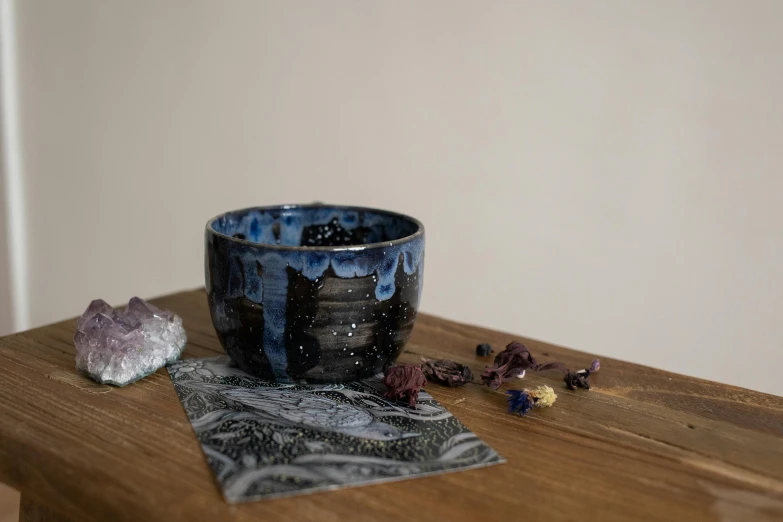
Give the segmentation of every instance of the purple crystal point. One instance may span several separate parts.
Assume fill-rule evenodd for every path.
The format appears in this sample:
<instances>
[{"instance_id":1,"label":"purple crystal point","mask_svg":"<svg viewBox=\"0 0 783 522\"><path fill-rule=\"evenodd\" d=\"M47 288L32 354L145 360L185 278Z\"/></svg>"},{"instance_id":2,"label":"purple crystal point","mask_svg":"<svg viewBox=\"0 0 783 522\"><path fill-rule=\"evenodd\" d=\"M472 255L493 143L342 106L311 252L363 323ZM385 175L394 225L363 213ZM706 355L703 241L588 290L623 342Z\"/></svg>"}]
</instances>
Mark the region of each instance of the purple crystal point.
<instances>
[{"instance_id":1,"label":"purple crystal point","mask_svg":"<svg viewBox=\"0 0 783 522\"><path fill-rule=\"evenodd\" d=\"M110 316L113 310L111 306L102 299L97 299L92 301L81 317L77 321L77 329L80 328L83 323L92 316L96 314L102 314Z\"/></svg>"},{"instance_id":2,"label":"purple crystal point","mask_svg":"<svg viewBox=\"0 0 783 522\"><path fill-rule=\"evenodd\" d=\"M140 319L152 317L160 313L162 311L150 303L138 297L132 297L130 300L126 309L126 314L130 314Z\"/></svg>"},{"instance_id":3,"label":"purple crystal point","mask_svg":"<svg viewBox=\"0 0 783 522\"><path fill-rule=\"evenodd\" d=\"M115 310L103 300L94 300L77 321L77 330L74 336L74 343L77 349L76 368L86 373L98 382L122 386L149 375L164 365L178 359L186 343L186 337L181 318L172 312L162 310L135 296L130 301L127 308L121 311Z\"/></svg>"}]
</instances>

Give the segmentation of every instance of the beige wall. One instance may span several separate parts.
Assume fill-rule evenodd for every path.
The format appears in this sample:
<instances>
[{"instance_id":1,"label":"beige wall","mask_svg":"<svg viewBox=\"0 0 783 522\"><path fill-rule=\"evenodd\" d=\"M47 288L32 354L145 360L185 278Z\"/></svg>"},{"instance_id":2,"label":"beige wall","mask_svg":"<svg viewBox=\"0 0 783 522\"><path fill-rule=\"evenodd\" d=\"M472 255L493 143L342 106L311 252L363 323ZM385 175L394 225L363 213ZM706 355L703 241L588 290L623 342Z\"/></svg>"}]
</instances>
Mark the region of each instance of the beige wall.
<instances>
[{"instance_id":1,"label":"beige wall","mask_svg":"<svg viewBox=\"0 0 783 522\"><path fill-rule=\"evenodd\" d=\"M667 369L783 394L777 371L783 364L783 238L781 226L783 107L782 2L701 0L528 2L520 1L179 1L17 1L22 130L28 221L31 323L40 324L77 314L96 296L118 303L135 294L149 297L202 283L202 230L205 220L223 210L251 205L320 200L385 207L417 215L429 227L424 310L456 319L495 327Z\"/></svg>"},{"instance_id":2,"label":"beige wall","mask_svg":"<svg viewBox=\"0 0 783 522\"><path fill-rule=\"evenodd\" d=\"M6 222L7 218L3 215L3 203L5 200L4 182L0 181L0 336L10 334L14 329L14 319L11 295L10 276L11 278L8 234L6 228Z\"/></svg>"},{"instance_id":3,"label":"beige wall","mask_svg":"<svg viewBox=\"0 0 783 522\"><path fill-rule=\"evenodd\" d=\"M9 218L7 211L7 203L10 199L8 188L7 165L8 131L6 123L9 119L8 114L6 87L4 80L8 52L6 48L8 37L4 34L6 13L5 5L0 1L0 336L6 335L15 329L14 320L15 322L11 291L11 277L12 273L10 267L11 260L10 251ZM0 509L2 506L2 493L0 493Z\"/></svg>"}]
</instances>

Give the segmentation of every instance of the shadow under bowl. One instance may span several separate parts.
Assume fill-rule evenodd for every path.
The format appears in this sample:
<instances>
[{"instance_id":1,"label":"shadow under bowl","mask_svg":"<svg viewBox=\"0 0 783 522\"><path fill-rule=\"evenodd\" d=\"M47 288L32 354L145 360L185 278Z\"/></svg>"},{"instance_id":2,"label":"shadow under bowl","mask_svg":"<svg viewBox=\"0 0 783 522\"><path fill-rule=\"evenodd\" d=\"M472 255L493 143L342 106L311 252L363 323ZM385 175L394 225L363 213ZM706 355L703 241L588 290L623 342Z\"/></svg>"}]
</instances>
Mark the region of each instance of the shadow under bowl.
<instances>
[{"instance_id":1,"label":"shadow under bowl","mask_svg":"<svg viewBox=\"0 0 783 522\"><path fill-rule=\"evenodd\" d=\"M341 382L366 378L381 371L399 356L410 336L416 318L421 294L424 257L424 228L418 220L396 213L375 209L317 204L262 207L233 211L218 216L207 222L205 236L205 258L206 286L213 325L225 350L240 367L263 378L283 382Z\"/></svg>"}]
</instances>

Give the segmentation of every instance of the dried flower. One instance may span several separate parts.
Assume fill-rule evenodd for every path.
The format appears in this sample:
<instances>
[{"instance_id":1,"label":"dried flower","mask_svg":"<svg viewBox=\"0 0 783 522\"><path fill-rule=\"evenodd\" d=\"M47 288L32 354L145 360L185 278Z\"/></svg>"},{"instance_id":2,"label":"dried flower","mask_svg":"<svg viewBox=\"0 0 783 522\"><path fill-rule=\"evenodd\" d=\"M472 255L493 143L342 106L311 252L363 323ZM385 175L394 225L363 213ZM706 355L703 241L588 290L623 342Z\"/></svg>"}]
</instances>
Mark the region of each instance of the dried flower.
<instances>
[{"instance_id":1,"label":"dried flower","mask_svg":"<svg viewBox=\"0 0 783 522\"><path fill-rule=\"evenodd\" d=\"M509 381L516 377L523 378L526 370L540 371L552 369L556 369L565 372L564 381L569 389L575 390L579 388L589 389L588 376L600 369L600 361L596 358L589 368L572 372L561 362L538 363L526 347L518 342L511 342L505 350L496 356L492 367L485 369L481 376L484 383L494 389L498 389L503 382Z\"/></svg>"},{"instance_id":2,"label":"dried flower","mask_svg":"<svg viewBox=\"0 0 783 522\"><path fill-rule=\"evenodd\" d=\"M523 391L517 390L509 390L505 393L509 396L508 400L509 404L509 412L514 413L518 413L523 416L534 407L542 408L551 406L555 401L557 397L552 388L543 384L531 390L527 389Z\"/></svg>"},{"instance_id":3,"label":"dried flower","mask_svg":"<svg viewBox=\"0 0 783 522\"><path fill-rule=\"evenodd\" d=\"M469 367L447 359L435 360L431 360L421 357L422 362L421 369L426 378L452 387L457 387L462 386L473 380L473 375Z\"/></svg>"},{"instance_id":4,"label":"dried flower","mask_svg":"<svg viewBox=\"0 0 783 522\"><path fill-rule=\"evenodd\" d=\"M597 372L600 368L600 361L596 358L589 368L574 372L568 371L564 379L565 382L569 389L576 390L577 388L590 389L588 378L592 373Z\"/></svg>"},{"instance_id":5,"label":"dried flower","mask_svg":"<svg viewBox=\"0 0 783 522\"><path fill-rule=\"evenodd\" d=\"M402 400L408 402L410 407L415 407L420 389L425 386L427 381L419 367L411 365L399 365L390 367L385 370L384 384L388 387L384 397L394 400Z\"/></svg>"},{"instance_id":6,"label":"dried flower","mask_svg":"<svg viewBox=\"0 0 783 522\"><path fill-rule=\"evenodd\" d=\"M502 383L511 380L527 369L535 371L541 371L551 369L557 369L567 372L568 370L562 363L554 362L539 364L525 346L518 342L513 342L508 345L504 351L500 353L495 357L494 364L491 368L487 368L482 374L481 378L487 385L494 389L498 389Z\"/></svg>"},{"instance_id":7,"label":"dried flower","mask_svg":"<svg viewBox=\"0 0 783 522\"><path fill-rule=\"evenodd\" d=\"M552 387L546 385L542 385L530 390L525 390L533 399L535 406L540 408L552 406L557 397Z\"/></svg>"},{"instance_id":8,"label":"dried flower","mask_svg":"<svg viewBox=\"0 0 783 522\"><path fill-rule=\"evenodd\" d=\"M508 400L509 404L509 413L519 413L519 415L523 416L533 408L534 402L531 396L526 391L513 390L509 390L505 393L509 396Z\"/></svg>"},{"instance_id":9,"label":"dried flower","mask_svg":"<svg viewBox=\"0 0 783 522\"><path fill-rule=\"evenodd\" d=\"M589 389L590 387L587 378L590 375L578 372L569 372L564 376L564 381L569 389L574 390L580 388Z\"/></svg>"},{"instance_id":10,"label":"dried flower","mask_svg":"<svg viewBox=\"0 0 783 522\"><path fill-rule=\"evenodd\" d=\"M481 357L487 356L494 351L489 343L482 343L476 346L476 355L479 356L483 356Z\"/></svg>"}]
</instances>

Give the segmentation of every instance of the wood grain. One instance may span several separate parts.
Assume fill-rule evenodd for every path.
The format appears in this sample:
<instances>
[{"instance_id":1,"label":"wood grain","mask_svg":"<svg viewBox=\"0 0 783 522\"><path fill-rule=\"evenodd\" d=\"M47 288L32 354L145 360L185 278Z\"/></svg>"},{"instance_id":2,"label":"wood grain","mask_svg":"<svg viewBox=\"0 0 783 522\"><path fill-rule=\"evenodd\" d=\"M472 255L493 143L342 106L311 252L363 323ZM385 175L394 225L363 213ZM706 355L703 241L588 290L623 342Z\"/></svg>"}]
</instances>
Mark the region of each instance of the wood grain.
<instances>
[{"instance_id":1,"label":"wood grain","mask_svg":"<svg viewBox=\"0 0 783 522\"><path fill-rule=\"evenodd\" d=\"M123 389L97 385L74 371L73 320L0 339L0 480L22 491L23 497L74 520L310 520L319 522L353 520L480 520L775 520L783 518L783 398L604 358L601 371L590 378L593 390L573 392L565 389L557 372L527 376L523 385L551 384L559 394L556 406L521 417L507 414L504 388L496 392L476 383L455 390L430 383L428 390L473 431L509 460L506 465L392 483L233 506L224 503L165 370ZM419 356L447 357L469 365L477 375L492 359L475 357L474 346L483 341L500 348L512 340L523 340L540 359L563 361L575 369L589 365L592 355L477 327L460 324L421 314L402 361L416 362ZM198 289L153 301L182 315L190 339L184 356L199 357L222 353L209 319L204 292Z\"/></svg>"},{"instance_id":2,"label":"wood grain","mask_svg":"<svg viewBox=\"0 0 783 522\"><path fill-rule=\"evenodd\" d=\"M54 510L47 505L30 500L27 496L23 496L20 500L19 518L19 522L72 522L70 518L65 518L62 514Z\"/></svg>"}]
</instances>

